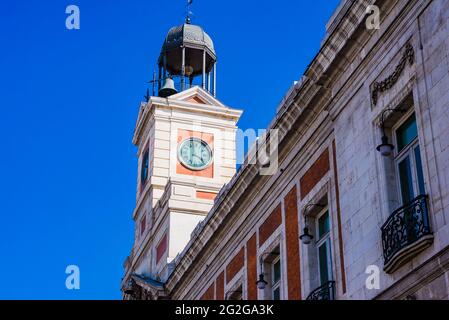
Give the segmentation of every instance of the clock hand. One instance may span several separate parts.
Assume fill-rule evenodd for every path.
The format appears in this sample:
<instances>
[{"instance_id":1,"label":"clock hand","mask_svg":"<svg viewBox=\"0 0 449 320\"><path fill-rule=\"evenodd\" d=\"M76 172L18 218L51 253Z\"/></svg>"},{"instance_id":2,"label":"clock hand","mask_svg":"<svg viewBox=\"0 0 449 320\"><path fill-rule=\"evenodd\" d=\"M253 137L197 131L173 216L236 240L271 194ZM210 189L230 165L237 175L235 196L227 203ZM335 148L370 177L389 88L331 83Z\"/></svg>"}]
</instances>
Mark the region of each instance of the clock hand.
<instances>
[{"instance_id":1,"label":"clock hand","mask_svg":"<svg viewBox=\"0 0 449 320\"><path fill-rule=\"evenodd\" d=\"M193 159L195 165L199 165L200 164L200 160L198 156L195 155Z\"/></svg>"}]
</instances>

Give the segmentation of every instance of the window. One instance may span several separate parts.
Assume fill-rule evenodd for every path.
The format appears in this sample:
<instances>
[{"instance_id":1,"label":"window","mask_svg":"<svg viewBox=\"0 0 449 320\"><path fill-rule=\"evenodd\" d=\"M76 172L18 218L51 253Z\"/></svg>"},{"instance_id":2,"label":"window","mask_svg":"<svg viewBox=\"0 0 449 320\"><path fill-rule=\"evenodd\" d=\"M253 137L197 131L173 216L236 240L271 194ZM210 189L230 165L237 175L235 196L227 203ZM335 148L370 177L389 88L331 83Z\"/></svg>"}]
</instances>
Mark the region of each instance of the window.
<instances>
[{"instance_id":1,"label":"window","mask_svg":"<svg viewBox=\"0 0 449 320\"><path fill-rule=\"evenodd\" d=\"M243 300L243 294L242 285L241 285L235 290L233 290L226 293L226 299L224 300L228 300L239 301Z\"/></svg>"},{"instance_id":2,"label":"window","mask_svg":"<svg viewBox=\"0 0 449 320\"><path fill-rule=\"evenodd\" d=\"M429 221L427 198L424 179L416 118L415 114L411 112L397 122L397 124L391 129L395 147L394 159L387 165L393 177L390 191L387 196L395 197L400 206L394 209L381 228L382 234L382 245L384 260L384 271L391 274L415 257L419 253L431 245L433 241L433 237Z\"/></svg>"},{"instance_id":3,"label":"window","mask_svg":"<svg viewBox=\"0 0 449 320\"><path fill-rule=\"evenodd\" d=\"M162 260L167 250L168 246L168 239L167 234L165 234L160 241L156 248L156 265L158 265Z\"/></svg>"},{"instance_id":4,"label":"window","mask_svg":"<svg viewBox=\"0 0 449 320\"><path fill-rule=\"evenodd\" d=\"M279 255L273 262L271 265L271 278L272 284L271 282L272 295L272 299L275 300L280 300L281 298L281 263Z\"/></svg>"},{"instance_id":5,"label":"window","mask_svg":"<svg viewBox=\"0 0 449 320\"><path fill-rule=\"evenodd\" d=\"M140 222L140 236L141 236L145 233L146 227L146 215L145 213Z\"/></svg>"},{"instance_id":6,"label":"window","mask_svg":"<svg viewBox=\"0 0 449 320\"><path fill-rule=\"evenodd\" d=\"M261 271L264 276L265 282L266 280L266 285L263 290L263 299L272 300L279 300L283 299L282 274L282 268L283 264L281 260L280 248L278 244L276 244L276 247L268 249L267 252L263 253L260 257L261 267Z\"/></svg>"},{"instance_id":7,"label":"window","mask_svg":"<svg viewBox=\"0 0 449 320\"><path fill-rule=\"evenodd\" d=\"M395 164L399 186L399 192L402 205L405 205L409 203L418 196L425 194L425 188L420 149L418 138L418 133L415 114L414 114L399 125L399 127L395 130L395 134L397 149L395 159Z\"/></svg>"},{"instance_id":8,"label":"window","mask_svg":"<svg viewBox=\"0 0 449 320\"><path fill-rule=\"evenodd\" d=\"M147 150L144 155L142 159L141 170L141 183L143 186L146 182L148 178L149 172L149 151Z\"/></svg>"},{"instance_id":9,"label":"window","mask_svg":"<svg viewBox=\"0 0 449 320\"><path fill-rule=\"evenodd\" d=\"M316 246L317 250L319 279L320 285L324 285L328 282L333 280L332 273L332 263L330 231L330 218L328 209L324 209L318 216L316 220L316 228L317 242Z\"/></svg>"}]
</instances>

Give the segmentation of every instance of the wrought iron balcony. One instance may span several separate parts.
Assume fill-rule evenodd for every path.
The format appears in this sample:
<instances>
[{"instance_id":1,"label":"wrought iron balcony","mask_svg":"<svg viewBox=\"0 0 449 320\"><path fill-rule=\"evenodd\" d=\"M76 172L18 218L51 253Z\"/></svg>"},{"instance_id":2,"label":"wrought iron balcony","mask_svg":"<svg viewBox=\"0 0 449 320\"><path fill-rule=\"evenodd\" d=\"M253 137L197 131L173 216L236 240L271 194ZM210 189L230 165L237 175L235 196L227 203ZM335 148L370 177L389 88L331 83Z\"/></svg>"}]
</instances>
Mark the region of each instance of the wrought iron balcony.
<instances>
[{"instance_id":1,"label":"wrought iron balcony","mask_svg":"<svg viewBox=\"0 0 449 320\"><path fill-rule=\"evenodd\" d=\"M384 260L384 270L388 273L392 273L418 253L430 246L433 241L433 237L429 222L427 200L427 195L420 195L408 204L394 211L382 227L382 240Z\"/></svg>"},{"instance_id":2,"label":"wrought iron balcony","mask_svg":"<svg viewBox=\"0 0 449 320\"><path fill-rule=\"evenodd\" d=\"M310 293L306 300L335 300L335 281L331 281L327 282Z\"/></svg>"}]
</instances>

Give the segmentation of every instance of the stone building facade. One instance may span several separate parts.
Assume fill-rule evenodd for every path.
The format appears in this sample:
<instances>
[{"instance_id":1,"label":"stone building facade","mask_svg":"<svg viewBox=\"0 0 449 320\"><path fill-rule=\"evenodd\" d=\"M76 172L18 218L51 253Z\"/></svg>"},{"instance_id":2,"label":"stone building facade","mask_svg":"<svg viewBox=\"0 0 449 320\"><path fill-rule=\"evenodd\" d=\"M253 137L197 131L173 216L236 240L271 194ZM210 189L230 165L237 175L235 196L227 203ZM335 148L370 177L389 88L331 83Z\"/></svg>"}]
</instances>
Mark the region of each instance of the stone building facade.
<instances>
[{"instance_id":1,"label":"stone building facade","mask_svg":"<svg viewBox=\"0 0 449 320\"><path fill-rule=\"evenodd\" d=\"M203 186L202 192L217 192L201 210L201 221L188 238L183 238L184 248L176 247L161 271L139 262L146 260L134 250L125 263L126 272L122 284L125 298L181 299L249 299L449 299L449 0L344 0L327 25L327 33L320 50L302 77L285 95L268 130L277 130L279 141L275 146L267 136L262 139L278 156L279 169L272 175L260 175L261 166L248 158L235 175L228 169L220 182L213 177L213 186ZM220 120L228 119L229 142L240 113L224 106ZM160 185L158 201L148 202L148 206L160 207L162 198L170 198L171 179L167 177ZM377 5L380 13L380 29L368 29L369 5ZM207 91L193 88L186 91L187 95L201 93L202 106L218 104ZM170 98L182 100L182 94ZM219 183L227 183L220 190Z\"/></svg>"}]
</instances>

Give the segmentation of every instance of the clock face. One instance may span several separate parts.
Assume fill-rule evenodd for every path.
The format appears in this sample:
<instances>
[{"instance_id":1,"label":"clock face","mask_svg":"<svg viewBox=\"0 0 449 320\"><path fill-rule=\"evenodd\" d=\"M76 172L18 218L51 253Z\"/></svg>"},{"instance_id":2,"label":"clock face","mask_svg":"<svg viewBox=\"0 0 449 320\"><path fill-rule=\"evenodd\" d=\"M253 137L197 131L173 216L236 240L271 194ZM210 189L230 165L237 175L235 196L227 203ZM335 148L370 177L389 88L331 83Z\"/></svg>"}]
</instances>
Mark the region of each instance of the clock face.
<instances>
[{"instance_id":1,"label":"clock face","mask_svg":"<svg viewBox=\"0 0 449 320\"><path fill-rule=\"evenodd\" d=\"M188 138L181 143L179 147L178 153L178 157L181 163L186 167L192 170L198 171L207 168L211 163L213 158L212 151L208 144L202 140L197 138Z\"/></svg>"}]
</instances>

